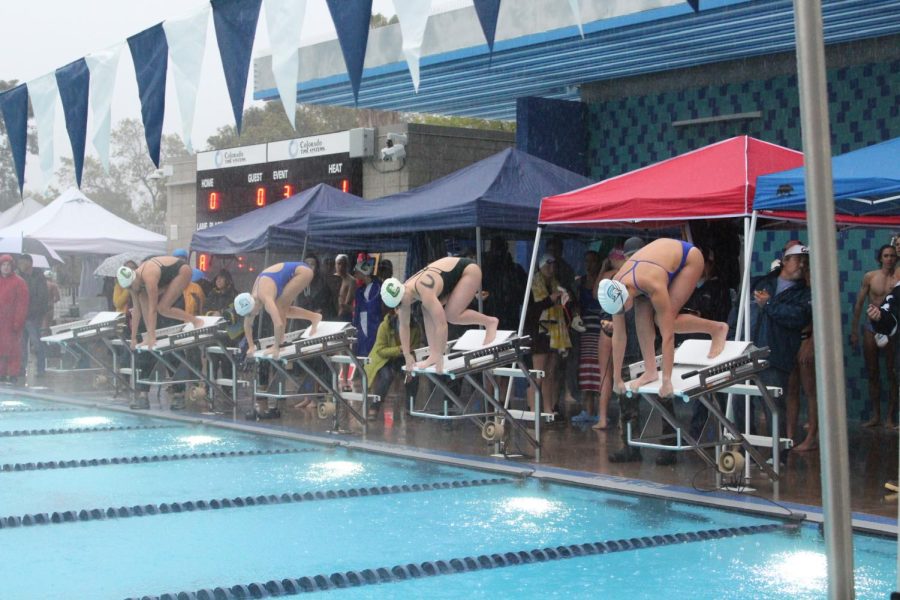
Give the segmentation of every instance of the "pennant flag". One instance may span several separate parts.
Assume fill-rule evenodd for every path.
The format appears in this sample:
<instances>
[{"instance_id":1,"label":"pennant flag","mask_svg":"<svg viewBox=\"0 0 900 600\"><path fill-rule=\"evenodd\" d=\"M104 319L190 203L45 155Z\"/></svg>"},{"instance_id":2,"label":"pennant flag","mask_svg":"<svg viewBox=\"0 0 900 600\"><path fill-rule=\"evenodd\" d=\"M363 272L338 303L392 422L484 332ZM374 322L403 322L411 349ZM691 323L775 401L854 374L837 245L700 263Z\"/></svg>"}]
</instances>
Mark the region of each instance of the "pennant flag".
<instances>
[{"instance_id":1,"label":"pennant flag","mask_svg":"<svg viewBox=\"0 0 900 600\"><path fill-rule=\"evenodd\" d=\"M580 34L583 40L584 38L584 33L582 23L580 5L580 0L569 0L570 6L576 20L576 23L579 29Z\"/></svg>"},{"instance_id":2,"label":"pennant flag","mask_svg":"<svg viewBox=\"0 0 900 600\"><path fill-rule=\"evenodd\" d=\"M45 75L27 83L28 90L32 105L38 133L39 154L44 186L46 188L53 176L54 160L54 145L55 111L58 95L58 91L55 73L49 73Z\"/></svg>"},{"instance_id":3,"label":"pennant flag","mask_svg":"<svg viewBox=\"0 0 900 600\"><path fill-rule=\"evenodd\" d=\"M307 0L265 0L267 25L272 52L272 69L283 107L292 126L296 130L296 115L300 37L306 9Z\"/></svg>"},{"instance_id":4,"label":"pennant flag","mask_svg":"<svg viewBox=\"0 0 900 600\"><path fill-rule=\"evenodd\" d=\"M162 129L165 107L165 95L168 49L165 33L160 23L127 39L135 70L141 105L141 112L149 154L155 166L159 168L160 149Z\"/></svg>"},{"instance_id":5,"label":"pennant flag","mask_svg":"<svg viewBox=\"0 0 900 600\"><path fill-rule=\"evenodd\" d=\"M421 55L421 48L424 38L427 23L431 9L431 0L392 0L398 17L403 41L402 49L406 58L416 93L418 92L420 78L419 63Z\"/></svg>"},{"instance_id":6,"label":"pennant flag","mask_svg":"<svg viewBox=\"0 0 900 600\"><path fill-rule=\"evenodd\" d=\"M66 126L71 145L77 185L80 189L84 157L87 128L88 106L90 82L90 75L86 61L82 58L56 70L57 85L62 103Z\"/></svg>"},{"instance_id":7,"label":"pennant flag","mask_svg":"<svg viewBox=\"0 0 900 600\"><path fill-rule=\"evenodd\" d=\"M686 0L695 12L699 12L700 9L699 5L699 1L701 0Z\"/></svg>"},{"instance_id":8,"label":"pennant flag","mask_svg":"<svg viewBox=\"0 0 900 600\"><path fill-rule=\"evenodd\" d=\"M193 153L192 140L193 123L202 64L205 50L209 16L209 6L208 4L195 14L184 18L168 20L163 23L173 69L174 84L176 89L182 124L182 138L188 151Z\"/></svg>"},{"instance_id":9,"label":"pennant flag","mask_svg":"<svg viewBox=\"0 0 900 600\"><path fill-rule=\"evenodd\" d=\"M211 0L215 29L227 86L235 118L238 134L240 134L242 122L242 115L252 49L262 0Z\"/></svg>"},{"instance_id":10,"label":"pennant flag","mask_svg":"<svg viewBox=\"0 0 900 600\"><path fill-rule=\"evenodd\" d=\"M23 192L27 142L28 96L28 92L26 84L21 84L0 94L0 108L2 112L10 144L10 148L13 155L20 194Z\"/></svg>"},{"instance_id":11,"label":"pennant flag","mask_svg":"<svg viewBox=\"0 0 900 600\"><path fill-rule=\"evenodd\" d=\"M326 0L330 12L335 26L354 94L354 98L358 103L358 96L364 64L371 16L372 0Z\"/></svg>"},{"instance_id":12,"label":"pennant flag","mask_svg":"<svg viewBox=\"0 0 900 600\"><path fill-rule=\"evenodd\" d=\"M500 0L473 0L477 15L491 53L493 50L500 5Z\"/></svg>"},{"instance_id":13,"label":"pennant flag","mask_svg":"<svg viewBox=\"0 0 900 600\"><path fill-rule=\"evenodd\" d=\"M122 44L118 44L106 50L86 56L85 60L90 74L90 102L93 126L92 143L98 154L104 170L109 174L109 144L111 125L111 103L115 86L115 81Z\"/></svg>"}]
</instances>

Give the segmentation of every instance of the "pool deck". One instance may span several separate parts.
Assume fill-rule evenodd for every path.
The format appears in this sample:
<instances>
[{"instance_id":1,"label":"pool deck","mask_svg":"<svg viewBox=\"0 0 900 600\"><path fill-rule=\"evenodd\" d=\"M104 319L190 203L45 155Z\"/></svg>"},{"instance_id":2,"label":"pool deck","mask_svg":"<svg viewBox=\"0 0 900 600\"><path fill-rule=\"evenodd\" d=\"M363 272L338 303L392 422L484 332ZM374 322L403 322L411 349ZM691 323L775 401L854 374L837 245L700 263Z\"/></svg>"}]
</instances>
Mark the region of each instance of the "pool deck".
<instances>
[{"instance_id":1,"label":"pool deck","mask_svg":"<svg viewBox=\"0 0 900 600\"><path fill-rule=\"evenodd\" d=\"M257 422L243 420L242 413L249 408L249 398L241 402L237 421L229 415L213 415L189 410L172 412L163 393L161 406L157 397L151 397L151 411L132 411L127 408L128 399L91 391L72 392L73 387L51 380L46 388L7 388L13 392L148 415L214 424L242 430L257 431L309 441L444 462L545 480L692 502L779 517L802 514L808 522L821 523L820 452L791 453L784 469L778 497L773 497L772 483L756 468L751 483L756 492L739 494L714 491L714 472L691 452L681 452L674 466L659 466L654 462L658 452L644 450L641 462L611 463L606 455L622 446L617 428L601 431L561 422L542 428L542 459L539 465L532 458L508 459L491 457L493 447L481 438L480 431L468 422L444 422L407 416L397 407L394 419L387 418L383 411L378 420L370 422L366 439L360 433L336 435L327 432L332 421L317 419L314 408L291 408L291 401L280 419ZM854 422L849 429L851 497L855 528L873 533L897 535L897 502L883 487L885 480L898 478L898 432L882 428L863 428ZM521 448L530 454L530 445ZM354 423L349 429L360 429Z\"/></svg>"}]
</instances>

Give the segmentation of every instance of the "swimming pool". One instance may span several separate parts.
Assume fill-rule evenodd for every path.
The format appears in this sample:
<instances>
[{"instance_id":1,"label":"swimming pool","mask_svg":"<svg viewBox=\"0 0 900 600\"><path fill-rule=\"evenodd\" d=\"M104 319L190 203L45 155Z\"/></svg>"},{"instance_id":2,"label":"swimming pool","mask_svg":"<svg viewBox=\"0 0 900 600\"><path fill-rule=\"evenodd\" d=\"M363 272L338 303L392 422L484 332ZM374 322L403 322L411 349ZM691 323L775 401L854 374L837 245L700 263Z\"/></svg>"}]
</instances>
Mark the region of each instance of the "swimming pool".
<instances>
[{"instance_id":1,"label":"swimming pool","mask_svg":"<svg viewBox=\"0 0 900 600\"><path fill-rule=\"evenodd\" d=\"M329 598L437 598L465 595L475 598L612 597L823 597L825 592L824 545L816 529L775 519L662 500L547 483L530 478L236 431L97 409L74 407L25 398L10 398L18 410L0 404L0 430L32 433L0 438L0 560L4 567L0 598L251 598L328 589ZM856 535L857 598L884 598L893 590L897 549L894 540ZM108 417L114 425L66 426L65 418L91 423Z\"/></svg>"}]
</instances>

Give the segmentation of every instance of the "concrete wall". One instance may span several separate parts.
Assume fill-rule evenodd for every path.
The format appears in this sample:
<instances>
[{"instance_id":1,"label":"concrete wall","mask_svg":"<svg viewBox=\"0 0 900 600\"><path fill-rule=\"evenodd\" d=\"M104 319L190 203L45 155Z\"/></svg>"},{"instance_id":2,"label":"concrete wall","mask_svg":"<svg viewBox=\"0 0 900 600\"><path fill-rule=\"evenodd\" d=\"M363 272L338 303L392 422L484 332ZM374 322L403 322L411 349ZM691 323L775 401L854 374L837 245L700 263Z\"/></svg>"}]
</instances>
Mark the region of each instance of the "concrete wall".
<instances>
[{"instance_id":1,"label":"concrete wall","mask_svg":"<svg viewBox=\"0 0 900 600\"><path fill-rule=\"evenodd\" d=\"M190 157L171 163L173 173L166 182L167 194L167 208L165 222L165 234L168 238L167 250L171 251L175 248L188 248L196 226L196 157Z\"/></svg>"}]
</instances>

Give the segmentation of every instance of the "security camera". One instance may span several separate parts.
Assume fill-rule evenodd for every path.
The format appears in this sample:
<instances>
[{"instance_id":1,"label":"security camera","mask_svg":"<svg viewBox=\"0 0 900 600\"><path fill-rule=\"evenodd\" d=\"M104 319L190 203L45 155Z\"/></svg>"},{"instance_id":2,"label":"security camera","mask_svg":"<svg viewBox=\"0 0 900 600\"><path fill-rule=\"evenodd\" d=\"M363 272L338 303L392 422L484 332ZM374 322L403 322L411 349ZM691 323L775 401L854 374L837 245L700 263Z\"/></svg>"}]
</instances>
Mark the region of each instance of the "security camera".
<instances>
[{"instance_id":1,"label":"security camera","mask_svg":"<svg viewBox=\"0 0 900 600\"><path fill-rule=\"evenodd\" d=\"M401 144L390 144L389 140L389 145L381 149L381 156L383 161L398 161L404 159L406 156L405 146Z\"/></svg>"},{"instance_id":2,"label":"security camera","mask_svg":"<svg viewBox=\"0 0 900 600\"><path fill-rule=\"evenodd\" d=\"M401 145L406 145L408 142L408 137L406 134L396 133L388 133L386 137L387 141L386 146L391 147L398 144Z\"/></svg>"}]
</instances>

